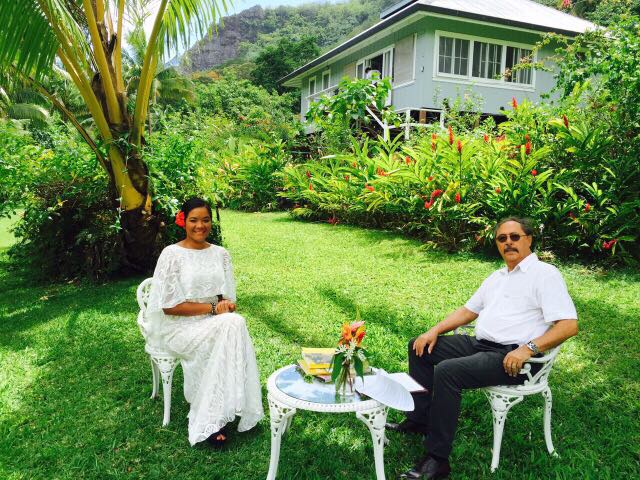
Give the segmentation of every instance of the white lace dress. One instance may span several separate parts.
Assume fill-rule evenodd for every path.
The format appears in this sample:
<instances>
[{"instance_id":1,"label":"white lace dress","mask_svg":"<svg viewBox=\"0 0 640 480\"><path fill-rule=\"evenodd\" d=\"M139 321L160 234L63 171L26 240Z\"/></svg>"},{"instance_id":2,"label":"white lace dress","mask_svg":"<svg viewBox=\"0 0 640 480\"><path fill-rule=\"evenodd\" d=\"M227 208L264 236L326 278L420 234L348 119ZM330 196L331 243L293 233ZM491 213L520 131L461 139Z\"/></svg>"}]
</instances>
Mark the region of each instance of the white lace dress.
<instances>
[{"instance_id":1,"label":"white lace dress","mask_svg":"<svg viewBox=\"0 0 640 480\"><path fill-rule=\"evenodd\" d=\"M238 432L252 429L264 416L260 383L254 349L244 318L235 313L186 317L164 315L162 308L170 308L187 301L214 303L218 295L235 302L236 298L235 282L229 253L223 248L214 245L202 250L188 249L175 244L165 248L161 254L154 273L145 319L149 326L149 336L146 341L151 347L167 350L180 358L184 374L184 396L190 404L189 421L189 442L193 445L205 439L239 416Z\"/></svg>"}]
</instances>

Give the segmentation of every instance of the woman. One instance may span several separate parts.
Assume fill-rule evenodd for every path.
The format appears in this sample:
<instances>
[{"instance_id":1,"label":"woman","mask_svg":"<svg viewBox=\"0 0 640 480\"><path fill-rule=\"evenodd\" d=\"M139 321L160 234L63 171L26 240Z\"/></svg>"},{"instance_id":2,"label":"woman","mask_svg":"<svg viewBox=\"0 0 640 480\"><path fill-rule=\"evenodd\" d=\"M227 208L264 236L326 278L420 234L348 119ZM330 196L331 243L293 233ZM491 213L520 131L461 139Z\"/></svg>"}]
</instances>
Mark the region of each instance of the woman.
<instances>
[{"instance_id":1,"label":"woman","mask_svg":"<svg viewBox=\"0 0 640 480\"><path fill-rule=\"evenodd\" d=\"M207 239L212 227L212 208L202 199L194 198L185 202L176 218L176 223L185 229L185 239L164 249L159 258L154 274L146 315L153 337L161 342L164 348L180 358L184 374L184 395L190 404L189 421L189 441L191 445L206 440L219 448L226 440L225 425L239 416L238 432L246 431L254 427L264 416L259 378L254 349L243 317L235 313L236 290L229 253L224 248L207 243Z\"/></svg>"}]
</instances>

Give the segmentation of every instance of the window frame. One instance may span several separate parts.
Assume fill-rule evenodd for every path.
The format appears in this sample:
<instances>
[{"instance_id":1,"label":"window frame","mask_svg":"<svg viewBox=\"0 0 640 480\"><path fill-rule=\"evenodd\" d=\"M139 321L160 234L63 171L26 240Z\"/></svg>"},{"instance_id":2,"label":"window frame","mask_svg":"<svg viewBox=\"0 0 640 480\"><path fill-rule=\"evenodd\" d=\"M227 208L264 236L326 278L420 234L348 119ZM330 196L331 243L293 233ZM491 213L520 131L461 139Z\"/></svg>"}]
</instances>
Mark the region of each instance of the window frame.
<instances>
[{"instance_id":1,"label":"window frame","mask_svg":"<svg viewBox=\"0 0 640 480\"><path fill-rule=\"evenodd\" d=\"M537 53L532 45L490 38L437 30L435 34L433 61L433 79L439 81L446 81L458 83L473 84L510 89L535 91L536 81L536 69L531 69L531 84L504 80L503 74L506 68L506 54L508 47L530 50L533 52L532 64L537 61ZM440 42L442 37L464 40L469 40L469 57L468 62L467 75L462 75L450 73L443 73L439 72L439 56ZM473 76L473 67L475 48L475 42L499 45L503 46L502 47L500 69L501 75L500 79L477 77Z\"/></svg>"},{"instance_id":2,"label":"window frame","mask_svg":"<svg viewBox=\"0 0 640 480\"><path fill-rule=\"evenodd\" d=\"M393 63L394 55L395 43L393 43L373 53L360 58L356 62L356 78L360 79L364 78L364 72L367 66L368 66L367 61L378 56L382 56L384 61L384 57L385 53L389 52L390 56L390 67L391 71L389 76L393 79L394 73L394 67ZM362 64L362 78L358 76L358 67ZM382 77L385 79L384 72L380 72Z\"/></svg>"},{"instance_id":3,"label":"window frame","mask_svg":"<svg viewBox=\"0 0 640 480\"><path fill-rule=\"evenodd\" d=\"M317 93L316 86L317 88L317 78L318 77L314 76L309 78L308 83L308 97L311 97ZM312 92L311 85L313 81L313 90Z\"/></svg>"},{"instance_id":4,"label":"window frame","mask_svg":"<svg viewBox=\"0 0 640 480\"><path fill-rule=\"evenodd\" d=\"M325 91L331 88L331 71L330 69L322 72L321 80L321 84L322 90L320 91ZM326 88L324 85L325 77L328 77L327 84Z\"/></svg>"}]
</instances>

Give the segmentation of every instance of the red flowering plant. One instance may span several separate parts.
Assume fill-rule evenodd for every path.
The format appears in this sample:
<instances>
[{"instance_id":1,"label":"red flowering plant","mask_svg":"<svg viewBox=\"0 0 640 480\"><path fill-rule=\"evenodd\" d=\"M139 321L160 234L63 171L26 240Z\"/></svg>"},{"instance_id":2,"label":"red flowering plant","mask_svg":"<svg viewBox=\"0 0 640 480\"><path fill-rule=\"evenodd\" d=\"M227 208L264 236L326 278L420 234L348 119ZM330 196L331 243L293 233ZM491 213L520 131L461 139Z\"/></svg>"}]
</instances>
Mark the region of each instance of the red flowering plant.
<instances>
[{"instance_id":1,"label":"red flowering plant","mask_svg":"<svg viewBox=\"0 0 640 480\"><path fill-rule=\"evenodd\" d=\"M352 323L343 323L341 330L341 335L332 360L332 379L335 383L336 393L347 394L353 393L353 389L355 377L352 374L352 366L357 376L364 377L365 362L367 361L366 350L362 346L362 342L366 334L365 322L361 320L359 310L356 310L356 320Z\"/></svg>"}]
</instances>

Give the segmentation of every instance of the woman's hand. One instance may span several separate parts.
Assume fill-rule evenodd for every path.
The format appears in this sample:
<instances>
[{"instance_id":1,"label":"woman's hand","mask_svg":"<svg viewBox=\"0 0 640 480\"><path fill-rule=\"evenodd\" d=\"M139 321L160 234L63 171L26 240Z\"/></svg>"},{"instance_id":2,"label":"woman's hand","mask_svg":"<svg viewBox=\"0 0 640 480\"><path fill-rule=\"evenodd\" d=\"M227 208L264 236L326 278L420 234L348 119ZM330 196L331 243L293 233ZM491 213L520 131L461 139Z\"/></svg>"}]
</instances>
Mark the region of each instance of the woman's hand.
<instances>
[{"instance_id":1,"label":"woman's hand","mask_svg":"<svg viewBox=\"0 0 640 480\"><path fill-rule=\"evenodd\" d=\"M216 305L215 309L215 313L218 314L228 313L235 312L236 308L236 304L232 302L229 300L224 299L220 301Z\"/></svg>"}]
</instances>

